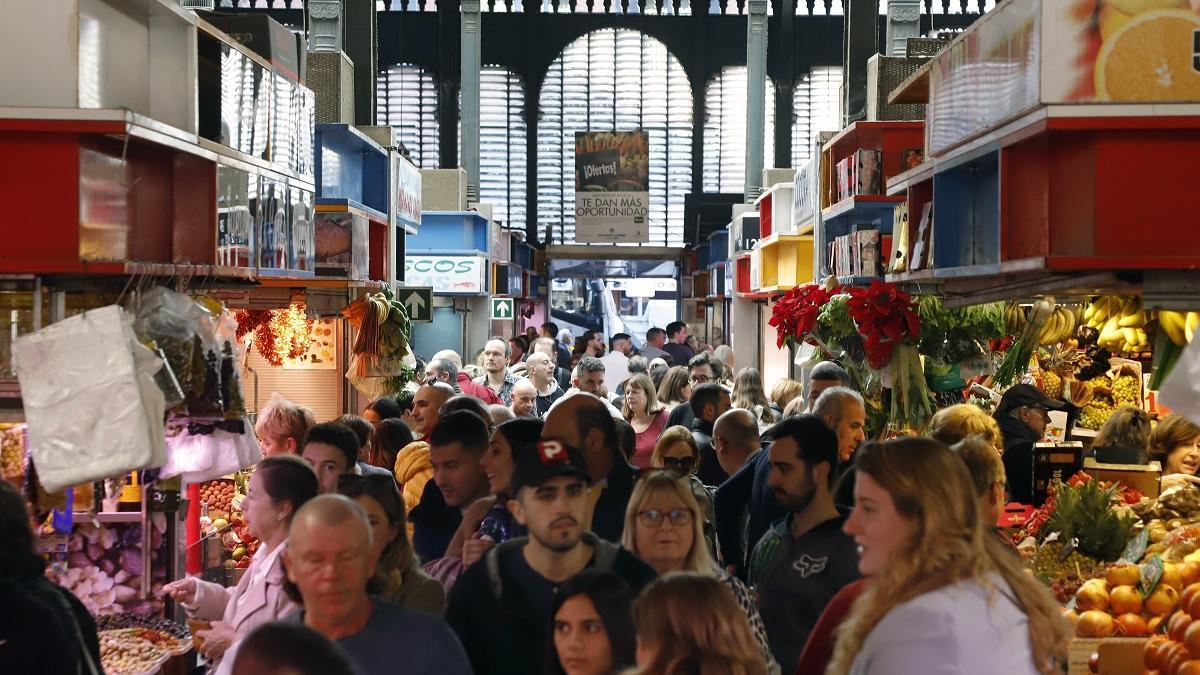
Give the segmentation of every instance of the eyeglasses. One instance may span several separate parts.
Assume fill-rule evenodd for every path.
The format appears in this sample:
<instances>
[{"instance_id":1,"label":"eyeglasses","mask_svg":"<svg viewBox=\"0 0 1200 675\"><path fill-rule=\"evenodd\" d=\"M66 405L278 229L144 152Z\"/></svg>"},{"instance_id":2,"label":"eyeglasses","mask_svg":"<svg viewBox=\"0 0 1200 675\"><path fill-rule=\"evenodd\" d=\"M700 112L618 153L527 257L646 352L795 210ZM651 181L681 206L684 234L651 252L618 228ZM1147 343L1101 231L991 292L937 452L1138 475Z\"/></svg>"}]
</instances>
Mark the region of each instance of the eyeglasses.
<instances>
[{"instance_id":1,"label":"eyeglasses","mask_svg":"<svg viewBox=\"0 0 1200 675\"><path fill-rule=\"evenodd\" d=\"M676 457L667 456L662 458L663 463L665 468L679 468L689 470L695 465L696 460L694 456Z\"/></svg>"},{"instance_id":2,"label":"eyeglasses","mask_svg":"<svg viewBox=\"0 0 1200 675\"><path fill-rule=\"evenodd\" d=\"M683 527L691 524L693 520L693 514L691 510L687 509L675 509L668 512L653 510L641 511L637 514L640 524L647 528L656 528L660 527L665 517L673 527Z\"/></svg>"},{"instance_id":3,"label":"eyeglasses","mask_svg":"<svg viewBox=\"0 0 1200 675\"><path fill-rule=\"evenodd\" d=\"M700 375L702 376L691 376L689 379L690 383L694 385L704 384L715 381L715 378L710 377Z\"/></svg>"}]
</instances>

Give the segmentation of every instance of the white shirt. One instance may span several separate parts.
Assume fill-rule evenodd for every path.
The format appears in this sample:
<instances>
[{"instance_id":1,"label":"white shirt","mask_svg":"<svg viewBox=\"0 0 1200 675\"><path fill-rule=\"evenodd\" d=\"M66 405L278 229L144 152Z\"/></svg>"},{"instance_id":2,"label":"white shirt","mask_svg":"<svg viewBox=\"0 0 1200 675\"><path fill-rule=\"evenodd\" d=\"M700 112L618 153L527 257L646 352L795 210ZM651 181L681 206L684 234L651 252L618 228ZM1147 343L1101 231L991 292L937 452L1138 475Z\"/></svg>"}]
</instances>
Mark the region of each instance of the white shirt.
<instances>
[{"instance_id":1,"label":"white shirt","mask_svg":"<svg viewBox=\"0 0 1200 675\"><path fill-rule=\"evenodd\" d=\"M627 379L629 378L628 361L628 357L622 352L617 350L612 350L599 359L605 366L605 373L604 382L606 389L610 392L615 392L618 386Z\"/></svg>"}]
</instances>

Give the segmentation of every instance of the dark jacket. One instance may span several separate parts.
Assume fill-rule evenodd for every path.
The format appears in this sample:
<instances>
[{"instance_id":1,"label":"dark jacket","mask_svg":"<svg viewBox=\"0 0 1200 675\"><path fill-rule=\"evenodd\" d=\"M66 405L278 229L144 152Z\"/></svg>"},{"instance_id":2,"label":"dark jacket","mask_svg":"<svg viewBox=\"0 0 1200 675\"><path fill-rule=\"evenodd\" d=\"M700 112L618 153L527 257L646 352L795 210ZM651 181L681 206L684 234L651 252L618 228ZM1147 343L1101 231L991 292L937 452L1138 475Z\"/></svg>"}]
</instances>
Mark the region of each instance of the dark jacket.
<instances>
[{"instance_id":1,"label":"dark jacket","mask_svg":"<svg viewBox=\"0 0 1200 675\"><path fill-rule=\"evenodd\" d=\"M450 542L462 521L462 512L457 508L447 505L442 494L434 481L430 479L424 489L420 503L409 513L409 521L414 525L412 545L419 559L424 563L443 557Z\"/></svg>"},{"instance_id":2,"label":"dark jacket","mask_svg":"<svg viewBox=\"0 0 1200 675\"><path fill-rule=\"evenodd\" d=\"M765 449L751 458L728 480L717 489L714 501L714 516L717 535L724 565L737 565L737 577L745 580L748 557L771 523L783 518L788 512L777 504L767 482L770 470L769 452Z\"/></svg>"},{"instance_id":3,"label":"dark jacket","mask_svg":"<svg viewBox=\"0 0 1200 675\"><path fill-rule=\"evenodd\" d=\"M558 368L563 369L570 370L572 357L571 351L567 349L556 339L555 341L556 363Z\"/></svg>"},{"instance_id":4,"label":"dark jacket","mask_svg":"<svg viewBox=\"0 0 1200 675\"><path fill-rule=\"evenodd\" d=\"M696 419L689 403L685 402L675 406L670 413L667 424L668 428L671 426L683 426L688 429L692 429L692 422Z\"/></svg>"},{"instance_id":5,"label":"dark jacket","mask_svg":"<svg viewBox=\"0 0 1200 675\"><path fill-rule=\"evenodd\" d=\"M564 396L565 391L556 380L551 382L555 385L549 394L543 394L539 391L535 400L535 412L538 417L544 417L548 410L556 401Z\"/></svg>"},{"instance_id":6,"label":"dark jacket","mask_svg":"<svg viewBox=\"0 0 1200 675\"><path fill-rule=\"evenodd\" d=\"M541 672L550 636L551 617L541 615L525 589L505 574L503 561L509 556L520 556L527 539L521 537L491 548L480 561L466 569L451 591L445 619L461 640L476 675L524 675ZM614 544L585 533L583 541L594 548L594 555L587 568L612 572L626 581L635 594L656 577L654 570L634 555Z\"/></svg>"},{"instance_id":7,"label":"dark jacket","mask_svg":"<svg viewBox=\"0 0 1200 675\"><path fill-rule=\"evenodd\" d=\"M89 658L95 665L97 672L101 672L99 646L95 622L84 606L73 594L50 582L39 573L31 576L0 576L0 650L0 669L7 673L36 673L50 675L74 675L93 672L86 663ZM42 563L39 559L34 564L39 570Z\"/></svg>"},{"instance_id":8,"label":"dark jacket","mask_svg":"<svg viewBox=\"0 0 1200 675\"><path fill-rule=\"evenodd\" d=\"M687 367L691 359L695 356L695 352L688 345L670 342L667 342L663 348L670 356L674 365L679 366Z\"/></svg>"},{"instance_id":9,"label":"dark jacket","mask_svg":"<svg viewBox=\"0 0 1200 675\"><path fill-rule=\"evenodd\" d=\"M1007 477L1010 500L1025 504L1033 504L1033 445L1040 440L1036 432L1023 422L1010 416L1002 416L996 419L1004 440L1004 453L1002 459Z\"/></svg>"},{"instance_id":10,"label":"dark jacket","mask_svg":"<svg viewBox=\"0 0 1200 675\"><path fill-rule=\"evenodd\" d=\"M852 509L854 506L854 492L856 481L856 469L853 456L850 461L844 464L839 465L838 470L838 477L835 483L834 492L835 505L840 508L847 509Z\"/></svg>"},{"instance_id":11,"label":"dark jacket","mask_svg":"<svg viewBox=\"0 0 1200 675\"><path fill-rule=\"evenodd\" d=\"M1121 446L1106 446L1092 449L1092 455L1099 463L1122 464L1144 464L1144 452L1137 448Z\"/></svg>"},{"instance_id":12,"label":"dark jacket","mask_svg":"<svg viewBox=\"0 0 1200 675\"><path fill-rule=\"evenodd\" d=\"M637 473L637 469L629 464L619 452L614 452L614 465L607 478L606 483L594 508L591 531L600 537L610 542L619 543L622 536L626 511L633 489Z\"/></svg>"},{"instance_id":13,"label":"dark jacket","mask_svg":"<svg viewBox=\"0 0 1200 675\"><path fill-rule=\"evenodd\" d=\"M564 392L572 387L572 376L570 368L556 367L554 376L559 385L561 391Z\"/></svg>"},{"instance_id":14,"label":"dark jacket","mask_svg":"<svg viewBox=\"0 0 1200 675\"><path fill-rule=\"evenodd\" d=\"M699 451L699 469L696 475L704 485L713 486L718 486L724 483L729 477L722 468L717 458L712 439L714 423L708 422L701 418L694 418L691 426L692 434Z\"/></svg>"}]
</instances>

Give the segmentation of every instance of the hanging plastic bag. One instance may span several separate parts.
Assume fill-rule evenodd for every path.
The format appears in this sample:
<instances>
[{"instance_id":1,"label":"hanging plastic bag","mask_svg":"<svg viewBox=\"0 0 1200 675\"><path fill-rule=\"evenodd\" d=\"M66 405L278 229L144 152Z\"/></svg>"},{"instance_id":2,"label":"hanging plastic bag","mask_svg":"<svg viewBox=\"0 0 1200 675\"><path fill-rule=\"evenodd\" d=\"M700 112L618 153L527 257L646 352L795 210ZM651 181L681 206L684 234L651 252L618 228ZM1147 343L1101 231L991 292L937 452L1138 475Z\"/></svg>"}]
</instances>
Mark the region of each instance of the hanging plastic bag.
<instances>
[{"instance_id":1,"label":"hanging plastic bag","mask_svg":"<svg viewBox=\"0 0 1200 675\"><path fill-rule=\"evenodd\" d=\"M162 365L160 359L139 343L131 328L128 314L115 304L74 316L22 337L14 343L13 357L22 391L32 457L37 466L41 483L48 492L138 469L156 467L167 461L161 427L166 401L152 377Z\"/></svg>"},{"instance_id":2,"label":"hanging plastic bag","mask_svg":"<svg viewBox=\"0 0 1200 675\"><path fill-rule=\"evenodd\" d=\"M146 293L137 302L134 328L139 338L146 343L152 341L165 355L184 394L185 404L172 409L173 416L210 417L224 416L220 381L221 353L214 331L214 317L209 311L189 297L159 285Z\"/></svg>"},{"instance_id":3,"label":"hanging plastic bag","mask_svg":"<svg viewBox=\"0 0 1200 675\"><path fill-rule=\"evenodd\" d=\"M262 457L261 449L247 421L243 419L208 422L194 422L173 425L173 435L168 438L167 445L171 459L161 472L162 477L180 476L184 484L200 483L215 479L245 468L260 461Z\"/></svg>"},{"instance_id":4,"label":"hanging plastic bag","mask_svg":"<svg viewBox=\"0 0 1200 675\"><path fill-rule=\"evenodd\" d=\"M1186 418L1194 424L1200 425L1200 339L1195 339L1185 347L1176 364L1161 386L1158 395L1158 402Z\"/></svg>"}]
</instances>

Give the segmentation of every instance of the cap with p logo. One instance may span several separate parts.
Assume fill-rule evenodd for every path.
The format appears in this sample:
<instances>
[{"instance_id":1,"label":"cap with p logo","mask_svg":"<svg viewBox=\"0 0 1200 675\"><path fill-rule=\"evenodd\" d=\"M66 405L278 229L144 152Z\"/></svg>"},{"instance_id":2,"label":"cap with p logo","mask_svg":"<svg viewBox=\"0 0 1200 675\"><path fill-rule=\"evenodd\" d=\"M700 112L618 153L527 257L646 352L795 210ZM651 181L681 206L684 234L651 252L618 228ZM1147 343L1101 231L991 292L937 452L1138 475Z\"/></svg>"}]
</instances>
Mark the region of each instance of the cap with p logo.
<instances>
[{"instance_id":1,"label":"cap with p logo","mask_svg":"<svg viewBox=\"0 0 1200 675\"><path fill-rule=\"evenodd\" d=\"M537 446L539 458L544 465L550 465L561 464L569 462L569 458L566 448L560 441L551 439L540 441Z\"/></svg>"}]
</instances>

